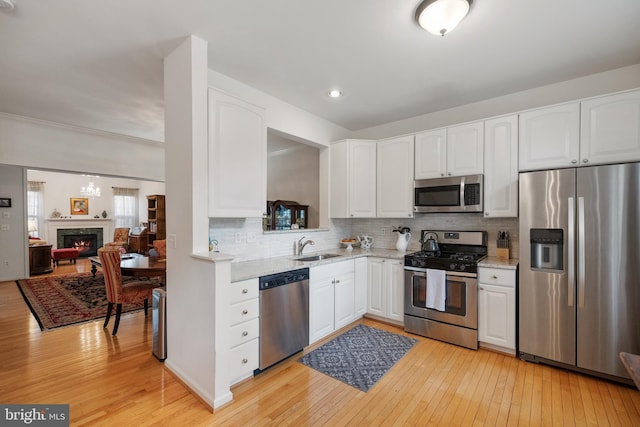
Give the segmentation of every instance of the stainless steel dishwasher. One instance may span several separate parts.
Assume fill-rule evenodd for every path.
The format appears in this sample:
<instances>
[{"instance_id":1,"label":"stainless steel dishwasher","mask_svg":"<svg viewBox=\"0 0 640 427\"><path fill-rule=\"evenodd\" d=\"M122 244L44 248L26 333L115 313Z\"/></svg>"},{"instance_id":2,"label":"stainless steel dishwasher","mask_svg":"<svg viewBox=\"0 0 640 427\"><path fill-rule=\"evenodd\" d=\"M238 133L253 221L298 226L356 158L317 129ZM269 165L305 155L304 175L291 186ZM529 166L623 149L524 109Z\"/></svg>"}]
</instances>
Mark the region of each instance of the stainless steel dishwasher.
<instances>
[{"instance_id":1,"label":"stainless steel dishwasher","mask_svg":"<svg viewBox=\"0 0 640 427\"><path fill-rule=\"evenodd\" d=\"M299 351L309 344L309 268L295 270L261 277L259 282L260 318L260 363L258 372L263 370Z\"/></svg>"}]
</instances>

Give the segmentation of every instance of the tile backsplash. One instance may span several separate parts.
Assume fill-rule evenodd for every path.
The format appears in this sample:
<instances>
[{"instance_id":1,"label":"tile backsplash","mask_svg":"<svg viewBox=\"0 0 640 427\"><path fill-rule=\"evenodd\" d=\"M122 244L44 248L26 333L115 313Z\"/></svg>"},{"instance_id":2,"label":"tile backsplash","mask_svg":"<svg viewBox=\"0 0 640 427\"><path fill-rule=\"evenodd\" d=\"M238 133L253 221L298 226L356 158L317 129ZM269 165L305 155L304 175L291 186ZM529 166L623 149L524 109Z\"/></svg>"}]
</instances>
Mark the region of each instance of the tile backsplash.
<instances>
[{"instance_id":1,"label":"tile backsplash","mask_svg":"<svg viewBox=\"0 0 640 427\"><path fill-rule=\"evenodd\" d=\"M519 258L518 231L518 218L486 218L481 214L459 213L461 214L418 214L415 218L403 219L364 218L344 219L331 219L331 225L326 229L262 233L262 218L232 219L211 218L209 222L210 238L218 240L218 249L225 253L235 255L234 261L243 261L281 256L293 256L294 242L302 238L313 240L316 244L305 247L305 253L334 249L338 247L342 238L366 234L373 237L375 248L395 249L398 234L393 232L393 227L405 226L411 229L412 237L407 252L420 250L419 236L420 230L481 231L488 231L488 251L490 256L495 255L497 234L499 230L508 231L511 242L510 258Z\"/></svg>"}]
</instances>

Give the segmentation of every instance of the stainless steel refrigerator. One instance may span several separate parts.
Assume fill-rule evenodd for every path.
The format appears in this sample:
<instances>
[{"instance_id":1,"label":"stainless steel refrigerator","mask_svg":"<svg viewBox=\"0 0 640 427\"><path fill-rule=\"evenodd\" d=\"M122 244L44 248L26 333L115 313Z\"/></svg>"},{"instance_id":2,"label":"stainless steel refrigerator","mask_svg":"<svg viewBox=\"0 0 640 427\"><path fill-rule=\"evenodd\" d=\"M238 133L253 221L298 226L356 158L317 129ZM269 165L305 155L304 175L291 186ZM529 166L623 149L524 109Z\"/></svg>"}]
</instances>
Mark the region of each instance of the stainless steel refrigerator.
<instances>
[{"instance_id":1,"label":"stainless steel refrigerator","mask_svg":"<svg viewBox=\"0 0 640 427\"><path fill-rule=\"evenodd\" d=\"M616 379L630 379L619 358L620 351L640 354L640 163L520 173L520 207L519 332L519 354L521 358L573 368Z\"/></svg>"}]
</instances>

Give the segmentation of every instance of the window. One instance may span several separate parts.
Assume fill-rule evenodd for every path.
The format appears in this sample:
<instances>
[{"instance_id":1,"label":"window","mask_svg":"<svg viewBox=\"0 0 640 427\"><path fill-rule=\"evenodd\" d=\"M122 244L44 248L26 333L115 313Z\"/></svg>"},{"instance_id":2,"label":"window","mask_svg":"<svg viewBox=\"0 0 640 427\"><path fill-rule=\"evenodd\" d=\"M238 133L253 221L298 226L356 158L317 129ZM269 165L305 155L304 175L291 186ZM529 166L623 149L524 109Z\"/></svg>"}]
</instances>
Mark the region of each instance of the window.
<instances>
[{"instance_id":1,"label":"window","mask_svg":"<svg viewBox=\"0 0 640 427\"><path fill-rule=\"evenodd\" d=\"M27 213L28 235L31 237L35 237L44 238L43 232L44 230L44 214L43 216L44 206L43 202L44 198L44 182L28 181L27 190Z\"/></svg>"},{"instance_id":2,"label":"window","mask_svg":"<svg viewBox=\"0 0 640 427\"><path fill-rule=\"evenodd\" d=\"M114 219L116 228L125 227L131 228L137 226L139 223L138 206L138 189L113 187L114 201Z\"/></svg>"}]
</instances>

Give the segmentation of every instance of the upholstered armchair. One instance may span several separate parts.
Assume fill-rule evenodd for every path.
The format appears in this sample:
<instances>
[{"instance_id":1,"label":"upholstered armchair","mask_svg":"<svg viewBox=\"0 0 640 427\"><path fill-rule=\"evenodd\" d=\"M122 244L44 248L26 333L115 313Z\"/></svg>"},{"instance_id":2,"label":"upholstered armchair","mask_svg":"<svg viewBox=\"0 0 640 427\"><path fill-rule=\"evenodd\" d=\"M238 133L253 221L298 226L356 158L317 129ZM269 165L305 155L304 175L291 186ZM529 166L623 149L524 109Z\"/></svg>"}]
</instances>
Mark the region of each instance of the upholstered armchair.
<instances>
[{"instance_id":1,"label":"upholstered armchair","mask_svg":"<svg viewBox=\"0 0 640 427\"><path fill-rule=\"evenodd\" d=\"M105 243L103 247L110 248L124 248L128 253L129 247L129 236L130 228L115 228L114 233L114 237L113 242Z\"/></svg>"},{"instance_id":2,"label":"upholstered armchair","mask_svg":"<svg viewBox=\"0 0 640 427\"><path fill-rule=\"evenodd\" d=\"M108 304L106 317L103 328L107 327L110 319L114 304L116 305L116 318L112 333L115 336L118 330L123 304L143 302L144 306L145 317L147 316L148 308L148 302L152 295L152 289L158 285L147 281L134 281L123 284L120 263L121 265L121 258L119 248L115 247L109 248L103 247L98 250L98 254L101 262L104 276L105 286Z\"/></svg>"},{"instance_id":3,"label":"upholstered armchair","mask_svg":"<svg viewBox=\"0 0 640 427\"><path fill-rule=\"evenodd\" d=\"M153 244L153 248L149 251L149 255L153 257L166 257L166 240L164 239L160 239L158 240L154 240L152 244Z\"/></svg>"}]
</instances>

